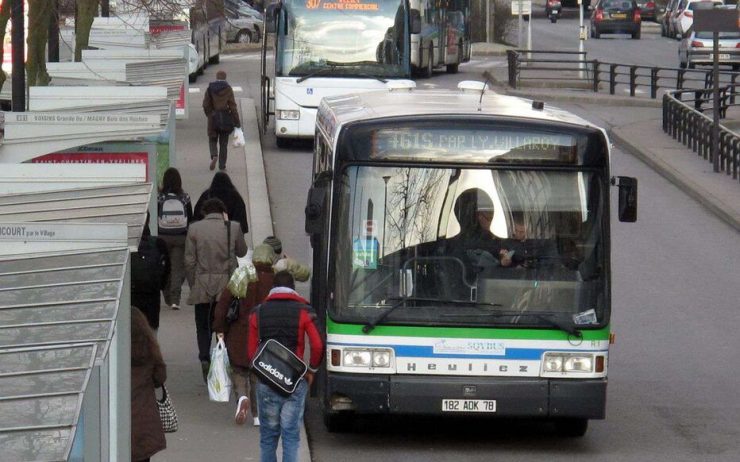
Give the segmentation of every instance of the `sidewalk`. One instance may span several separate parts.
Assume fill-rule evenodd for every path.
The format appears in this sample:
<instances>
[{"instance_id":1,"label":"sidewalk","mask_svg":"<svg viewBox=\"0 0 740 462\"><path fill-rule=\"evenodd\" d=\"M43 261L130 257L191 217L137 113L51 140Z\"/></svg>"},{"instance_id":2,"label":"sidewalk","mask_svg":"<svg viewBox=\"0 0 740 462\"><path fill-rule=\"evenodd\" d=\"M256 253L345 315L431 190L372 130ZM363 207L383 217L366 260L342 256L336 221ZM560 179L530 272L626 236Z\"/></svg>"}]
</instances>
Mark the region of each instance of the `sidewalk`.
<instances>
[{"instance_id":1,"label":"sidewalk","mask_svg":"<svg viewBox=\"0 0 740 462\"><path fill-rule=\"evenodd\" d=\"M193 306L187 304L188 286L184 283L180 310L175 311L163 305L158 337L168 372L167 386L178 414L179 431L166 435L167 449L152 457L153 462L259 461L259 428L252 425L251 415L244 426L234 424L235 402L217 403L209 401L207 389L201 375L197 352ZM254 101L237 97L247 144L242 148L235 148L230 145L226 171L246 202L250 229L246 237L249 248L253 248L253 241L259 243L273 231ZM177 167L181 174L184 188L191 196L193 204L208 186L215 172L208 169L209 159L204 115L200 107L203 93L191 94L190 119L177 121ZM310 458L305 428L301 431L300 461L309 462ZM205 86L213 77L214 70L208 69L199 86Z\"/></svg>"},{"instance_id":2,"label":"sidewalk","mask_svg":"<svg viewBox=\"0 0 740 462\"><path fill-rule=\"evenodd\" d=\"M507 68L492 67L483 74L493 83L494 91L553 103L565 109L567 105L578 105L579 115L586 119L603 121L613 144L636 157L683 190L707 209L740 232L740 182L723 172L713 173L712 164L664 132L662 128L662 101L641 97L616 96L588 91L570 90L559 88L534 88L523 90L511 90L507 85ZM727 126L737 126L737 121L728 121Z\"/></svg>"}]
</instances>

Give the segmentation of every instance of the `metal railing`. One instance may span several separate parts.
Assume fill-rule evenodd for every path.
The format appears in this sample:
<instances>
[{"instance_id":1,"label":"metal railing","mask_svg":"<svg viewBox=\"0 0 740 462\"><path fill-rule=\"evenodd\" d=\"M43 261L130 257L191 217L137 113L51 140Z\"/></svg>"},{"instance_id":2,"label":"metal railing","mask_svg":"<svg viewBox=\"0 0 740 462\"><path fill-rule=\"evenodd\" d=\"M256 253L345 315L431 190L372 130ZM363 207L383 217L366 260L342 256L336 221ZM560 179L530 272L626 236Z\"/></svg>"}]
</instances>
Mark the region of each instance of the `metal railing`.
<instances>
[{"instance_id":1,"label":"metal railing","mask_svg":"<svg viewBox=\"0 0 740 462\"><path fill-rule=\"evenodd\" d=\"M712 101L711 89L699 91L693 90L678 90L664 94L663 99L663 130L672 137L691 149L706 160L714 164L712 152L713 119L702 111L712 112L713 107L703 107L704 104ZM720 124L719 128L718 159L719 171L731 176L736 180L740 178L740 135ZM720 97L721 111L733 106L738 106L734 103L738 85L729 85L721 88ZM683 99L686 94L693 95L694 99Z\"/></svg>"},{"instance_id":2,"label":"metal railing","mask_svg":"<svg viewBox=\"0 0 740 462\"><path fill-rule=\"evenodd\" d=\"M579 88L589 88L598 93L603 88L608 90L609 94L616 95L618 87L625 87L631 97L641 93L649 94L650 98L657 99L661 90L668 91L679 89L704 89L713 87L712 78L712 70L670 68L613 63L586 59L586 52L534 50L529 51L519 50L507 50L509 86L515 89L527 81L556 80L562 84L577 83ZM720 71L720 83L735 85L740 76L740 72Z\"/></svg>"},{"instance_id":3,"label":"metal railing","mask_svg":"<svg viewBox=\"0 0 740 462\"><path fill-rule=\"evenodd\" d=\"M634 97L641 93L655 100L662 92L663 131L718 167L718 171L731 175L733 179L740 179L740 135L723 125L719 126L718 161L716 165L712 154L713 130L713 98L714 82L712 69L701 70L697 69L667 68L611 63L586 59L586 54L581 52L530 50L530 58L523 50L507 50L509 86L515 89L528 81L558 80L558 86L567 88L569 84L576 82L579 89L589 88L595 93L607 88L610 95L616 95L619 87L626 87L625 92ZM720 94L719 105L719 116L725 118L729 110L740 105L737 101L740 72L721 71L719 75Z\"/></svg>"}]
</instances>

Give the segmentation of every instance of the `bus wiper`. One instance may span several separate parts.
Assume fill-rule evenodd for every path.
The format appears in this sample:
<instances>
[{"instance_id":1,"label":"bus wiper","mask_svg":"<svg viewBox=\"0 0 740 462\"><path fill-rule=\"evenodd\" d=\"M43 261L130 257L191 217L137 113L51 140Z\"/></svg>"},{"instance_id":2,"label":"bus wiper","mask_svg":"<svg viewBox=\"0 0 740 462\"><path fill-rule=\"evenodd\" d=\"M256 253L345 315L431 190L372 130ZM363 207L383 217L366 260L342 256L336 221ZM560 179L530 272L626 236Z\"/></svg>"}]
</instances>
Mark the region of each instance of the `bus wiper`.
<instances>
[{"instance_id":1,"label":"bus wiper","mask_svg":"<svg viewBox=\"0 0 740 462\"><path fill-rule=\"evenodd\" d=\"M544 314L537 314L523 313L519 316L530 316L535 317L540 320L545 322L551 326L555 327L565 332L578 338L582 338L582 332L575 328L574 323L569 323L557 317L553 314L548 315Z\"/></svg>"},{"instance_id":2,"label":"bus wiper","mask_svg":"<svg viewBox=\"0 0 740 462\"><path fill-rule=\"evenodd\" d=\"M296 81L296 83L300 83L308 79L318 76L323 75L327 73L327 71L332 71L337 67L327 63L327 67L323 67L315 71L300 77Z\"/></svg>"},{"instance_id":3,"label":"bus wiper","mask_svg":"<svg viewBox=\"0 0 740 462\"><path fill-rule=\"evenodd\" d=\"M543 321L549 325L565 332L578 338L582 338L582 332L576 329L574 325L558 319L556 318L551 318L552 314L531 313L511 312L497 312L493 313L487 313L487 316L498 317L509 317L516 318L524 316L536 318ZM451 313L449 314L442 314L442 317L478 317L482 315L474 314L457 314Z\"/></svg>"},{"instance_id":4,"label":"bus wiper","mask_svg":"<svg viewBox=\"0 0 740 462\"><path fill-rule=\"evenodd\" d=\"M363 333L368 334L393 311L400 306L404 304L408 301L413 301L413 298L405 298L403 297L398 299L398 301L385 311L369 322L362 328Z\"/></svg>"},{"instance_id":5,"label":"bus wiper","mask_svg":"<svg viewBox=\"0 0 740 462\"><path fill-rule=\"evenodd\" d=\"M341 62L328 61L323 61L322 63L324 67L298 78L296 83L300 83L308 79L322 75L323 75L328 71L333 71L339 68L355 67L365 65L375 65L380 64L374 61ZM380 81L385 84L387 80L379 76L361 72L346 75L346 77L351 77L372 78Z\"/></svg>"},{"instance_id":6,"label":"bus wiper","mask_svg":"<svg viewBox=\"0 0 740 462\"><path fill-rule=\"evenodd\" d=\"M501 307L501 305L496 303L481 302L464 300L437 299L435 298L408 297L392 297L387 300L398 300L398 302L393 305L363 327L363 333L369 333L393 311L406 302L410 301L419 302L442 303L451 303L465 305L484 306Z\"/></svg>"}]
</instances>

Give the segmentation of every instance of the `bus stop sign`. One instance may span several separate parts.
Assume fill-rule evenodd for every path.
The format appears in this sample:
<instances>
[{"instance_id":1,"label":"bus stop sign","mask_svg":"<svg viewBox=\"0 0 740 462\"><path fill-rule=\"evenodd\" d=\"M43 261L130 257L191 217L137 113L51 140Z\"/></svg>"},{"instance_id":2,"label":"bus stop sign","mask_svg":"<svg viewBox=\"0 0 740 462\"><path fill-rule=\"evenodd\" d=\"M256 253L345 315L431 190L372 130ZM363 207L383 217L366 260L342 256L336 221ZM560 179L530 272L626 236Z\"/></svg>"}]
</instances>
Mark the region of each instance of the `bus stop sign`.
<instances>
[{"instance_id":1,"label":"bus stop sign","mask_svg":"<svg viewBox=\"0 0 740 462\"><path fill-rule=\"evenodd\" d=\"M740 10L732 9L702 8L694 10L694 16L693 27L698 32L735 32L739 30L740 20L739 18Z\"/></svg>"}]
</instances>

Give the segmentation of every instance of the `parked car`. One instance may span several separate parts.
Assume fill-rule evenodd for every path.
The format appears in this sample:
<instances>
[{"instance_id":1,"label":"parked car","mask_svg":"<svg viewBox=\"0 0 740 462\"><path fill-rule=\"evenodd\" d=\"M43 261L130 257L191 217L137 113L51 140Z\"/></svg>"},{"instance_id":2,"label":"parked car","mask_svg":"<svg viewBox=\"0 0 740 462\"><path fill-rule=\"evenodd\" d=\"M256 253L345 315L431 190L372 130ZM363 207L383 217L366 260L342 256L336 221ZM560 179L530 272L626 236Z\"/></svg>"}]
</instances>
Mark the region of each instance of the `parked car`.
<instances>
[{"instance_id":1,"label":"parked car","mask_svg":"<svg viewBox=\"0 0 740 462\"><path fill-rule=\"evenodd\" d=\"M261 13L245 4L242 3L237 5L227 4L226 10L227 24L226 39L228 42L247 43L256 43L260 41L261 37L261 28L263 21L263 17Z\"/></svg>"},{"instance_id":2,"label":"parked car","mask_svg":"<svg viewBox=\"0 0 740 462\"><path fill-rule=\"evenodd\" d=\"M723 4L723 0L682 0L672 18L673 23L672 24L675 39L681 39L686 33L693 23L693 18L694 10L698 8L713 8L714 6Z\"/></svg>"},{"instance_id":3,"label":"parked car","mask_svg":"<svg viewBox=\"0 0 740 462\"><path fill-rule=\"evenodd\" d=\"M713 65L713 32L696 32L692 26L682 39L678 48L679 63L681 68L689 68L693 69L697 65ZM718 52L720 65L731 65L734 70L740 70L740 31L733 32L719 32L719 48Z\"/></svg>"},{"instance_id":4,"label":"parked car","mask_svg":"<svg viewBox=\"0 0 740 462\"><path fill-rule=\"evenodd\" d=\"M631 34L633 39L640 39L641 31L641 14L639 8L634 0L599 0L591 10L590 23L590 36L597 39L604 33L618 33Z\"/></svg>"},{"instance_id":5,"label":"parked car","mask_svg":"<svg viewBox=\"0 0 740 462\"><path fill-rule=\"evenodd\" d=\"M657 10L657 6L655 0L635 0L640 10L642 20L647 20L656 21Z\"/></svg>"}]
</instances>

